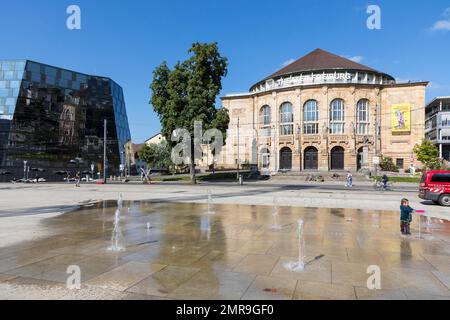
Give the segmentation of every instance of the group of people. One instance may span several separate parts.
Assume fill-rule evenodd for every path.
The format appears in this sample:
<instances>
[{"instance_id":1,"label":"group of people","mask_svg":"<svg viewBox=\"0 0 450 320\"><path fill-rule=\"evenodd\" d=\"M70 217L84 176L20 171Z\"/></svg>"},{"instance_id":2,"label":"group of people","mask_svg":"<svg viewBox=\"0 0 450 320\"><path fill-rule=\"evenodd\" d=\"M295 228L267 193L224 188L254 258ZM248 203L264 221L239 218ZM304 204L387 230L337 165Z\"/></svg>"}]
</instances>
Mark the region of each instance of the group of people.
<instances>
[{"instance_id":1,"label":"group of people","mask_svg":"<svg viewBox=\"0 0 450 320\"><path fill-rule=\"evenodd\" d=\"M346 187L353 187L353 176L351 172L349 171L348 170L346 181ZM389 180L388 176L385 174L384 174L381 181L382 183L382 187L385 191L388 187L388 184Z\"/></svg>"},{"instance_id":2,"label":"group of people","mask_svg":"<svg viewBox=\"0 0 450 320\"><path fill-rule=\"evenodd\" d=\"M75 185L76 187L80 187L81 181L81 172L77 172L74 177ZM66 180L67 183L71 182L71 180L70 173L68 172L65 180Z\"/></svg>"}]
</instances>

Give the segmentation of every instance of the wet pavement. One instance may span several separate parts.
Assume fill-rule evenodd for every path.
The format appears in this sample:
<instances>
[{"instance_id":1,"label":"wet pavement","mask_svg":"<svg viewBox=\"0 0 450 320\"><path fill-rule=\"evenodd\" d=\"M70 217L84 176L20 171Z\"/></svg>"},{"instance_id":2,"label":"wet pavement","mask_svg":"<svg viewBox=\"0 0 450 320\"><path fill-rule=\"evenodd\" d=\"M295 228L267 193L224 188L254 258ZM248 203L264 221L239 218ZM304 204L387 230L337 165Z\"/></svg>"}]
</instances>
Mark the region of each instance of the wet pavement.
<instances>
[{"instance_id":1,"label":"wet pavement","mask_svg":"<svg viewBox=\"0 0 450 320\"><path fill-rule=\"evenodd\" d=\"M433 218L430 226L423 217L421 223L422 240L418 238L418 216L412 226L413 236L403 238L399 232L399 214L395 212L347 209L325 209L280 207L277 222L283 228L274 230L273 208L269 206L258 206L214 204L215 214L208 214L207 204L177 203L160 203L140 201L124 202L120 220L120 244L127 249L116 253L109 250L114 230L116 202L104 201L59 216L43 219L40 228L46 229L50 235L0 248L0 299L254 299L450 299L450 223ZM305 261L311 261L302 272L293 272L286 269L286 263L298 261L298 246L297 221L300 217L304 222ZM80 291L66 289L67 268L72 265L80 266L82 287ZM381 290L367 289L368 269L371 265L379 266L381 271Z\"/></svg>"}]
</instances>

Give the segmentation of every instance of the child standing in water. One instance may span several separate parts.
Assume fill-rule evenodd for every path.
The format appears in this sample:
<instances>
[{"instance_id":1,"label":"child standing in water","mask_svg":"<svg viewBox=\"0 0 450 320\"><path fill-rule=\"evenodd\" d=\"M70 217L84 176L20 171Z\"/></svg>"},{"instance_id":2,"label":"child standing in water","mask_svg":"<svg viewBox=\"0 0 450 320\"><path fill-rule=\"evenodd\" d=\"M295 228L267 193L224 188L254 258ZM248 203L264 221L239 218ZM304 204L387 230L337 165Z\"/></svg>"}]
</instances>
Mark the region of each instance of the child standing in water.
<instances>
[{"instance_id":1,"label":"child standing in water","mask_svg":"<svg viewBox=\"0 0 450 320\"><path fill-rule=\"evenodd\" d=\"M401 228L401 233L404 235L411 235L410 229L410 225L412 221L412 213L416 211L415 210L409 206L409 200L407 199L402 199L400 208L401 214L400 218Z\"/></svg>"}]
</instances>

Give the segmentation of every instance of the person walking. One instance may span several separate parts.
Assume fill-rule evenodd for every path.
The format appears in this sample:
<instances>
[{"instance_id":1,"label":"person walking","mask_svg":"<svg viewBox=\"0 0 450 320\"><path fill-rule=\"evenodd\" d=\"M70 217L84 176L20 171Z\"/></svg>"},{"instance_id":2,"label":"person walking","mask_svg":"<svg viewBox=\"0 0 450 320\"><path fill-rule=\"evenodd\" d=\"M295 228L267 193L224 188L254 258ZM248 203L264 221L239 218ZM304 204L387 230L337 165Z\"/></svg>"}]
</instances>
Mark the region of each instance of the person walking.
<instances>
[{"instance_id":1,"label":"person walking","mask_svg":"<svg viewBox=\"0 0 450 320\"><path fill-rule=\"evenodd\" d=\"M79 173L78 171L75 177L76 185L76 187L80 187L81 177L80 171Z\"/></svg>"},{"instance_id":2,"label":"person walking","mask_svg":"<svg viewBox=\"0 0 450 320\"><path fill-rule=\"evenodd\" d=\"M387 175L385 173L382 177L382 179L383 189L386 190L388 186L388 183L389 179Z\"/></svg>"},{"instance_id":3,"label":"person walking","mask_svg":"<svg viewBox=\"0 0 450 320\"><path fill-rule=\"evenodd\" d=\"M350 187L349 188L353 187L353 177L351 172L349 170L347 175L346 182L346 187Z\"/></svg>"}]
</instances>

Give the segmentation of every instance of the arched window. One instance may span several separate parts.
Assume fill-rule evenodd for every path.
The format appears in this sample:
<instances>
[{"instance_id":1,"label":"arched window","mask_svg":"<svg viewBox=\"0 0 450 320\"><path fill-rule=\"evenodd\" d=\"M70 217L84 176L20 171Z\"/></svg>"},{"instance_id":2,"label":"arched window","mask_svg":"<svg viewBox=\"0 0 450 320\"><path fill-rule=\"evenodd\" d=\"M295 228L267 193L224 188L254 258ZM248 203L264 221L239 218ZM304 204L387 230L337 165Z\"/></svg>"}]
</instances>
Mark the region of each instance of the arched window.
<instances>
[{"instance_id":1,"label":"arched window","mask_svg":"<svg viewBox=\"0 0 450 320\"><path fill-rule=\"evenodd\" d=\"M365 135L368 133L369 119L369 102L367 99L363 99L358 102L357 107L357 134L361 135Z\"/></svg>"},{"instance_id":2,"label":"arched window","mask_svg":"<svg viewBox=\"0 0 450 320\"><path fill-rule=\"evenodd\" d=\"M293 121L292 104L288 102L281 104L280 113L280 135L284 136L287 135L292 135L293 133Z\"/></svg>"},{"instance_id":3,"label":"arched window","mask_svg":"<svg viewBox=\"0 0 450 320\"><path fill-rule=\"evenodd\" d=\"M344 101L340 99L336 99L331 102L330 109L330 133L333 134L343 134L344 132L345 119L344 108Z\"/></svg>"},{"instance_id":4,"label":"arched window","mask_svg":"<svg viewBox=\"0 0 450 320\"><path fill-rule=\"evenodd\" d=\"M271 120L271 108L267 105L266 105L261 108L260 113L260 123L261 135L264 136L270 136L271 134L271 130L270 126Z\"/></svg>"},{"instance_id":5,"label":"arched window","mask_svg":"<svg viewBox=\"0 0 450 320\"><path fill-rule=\"evenodd\" d=\"M305 135L307 135L318 134L319 120L319 111L317 103L318 102L314 100L310 100L305 103L304 108L304 127L303 131Z\"/></svg>"}]
</instances>

